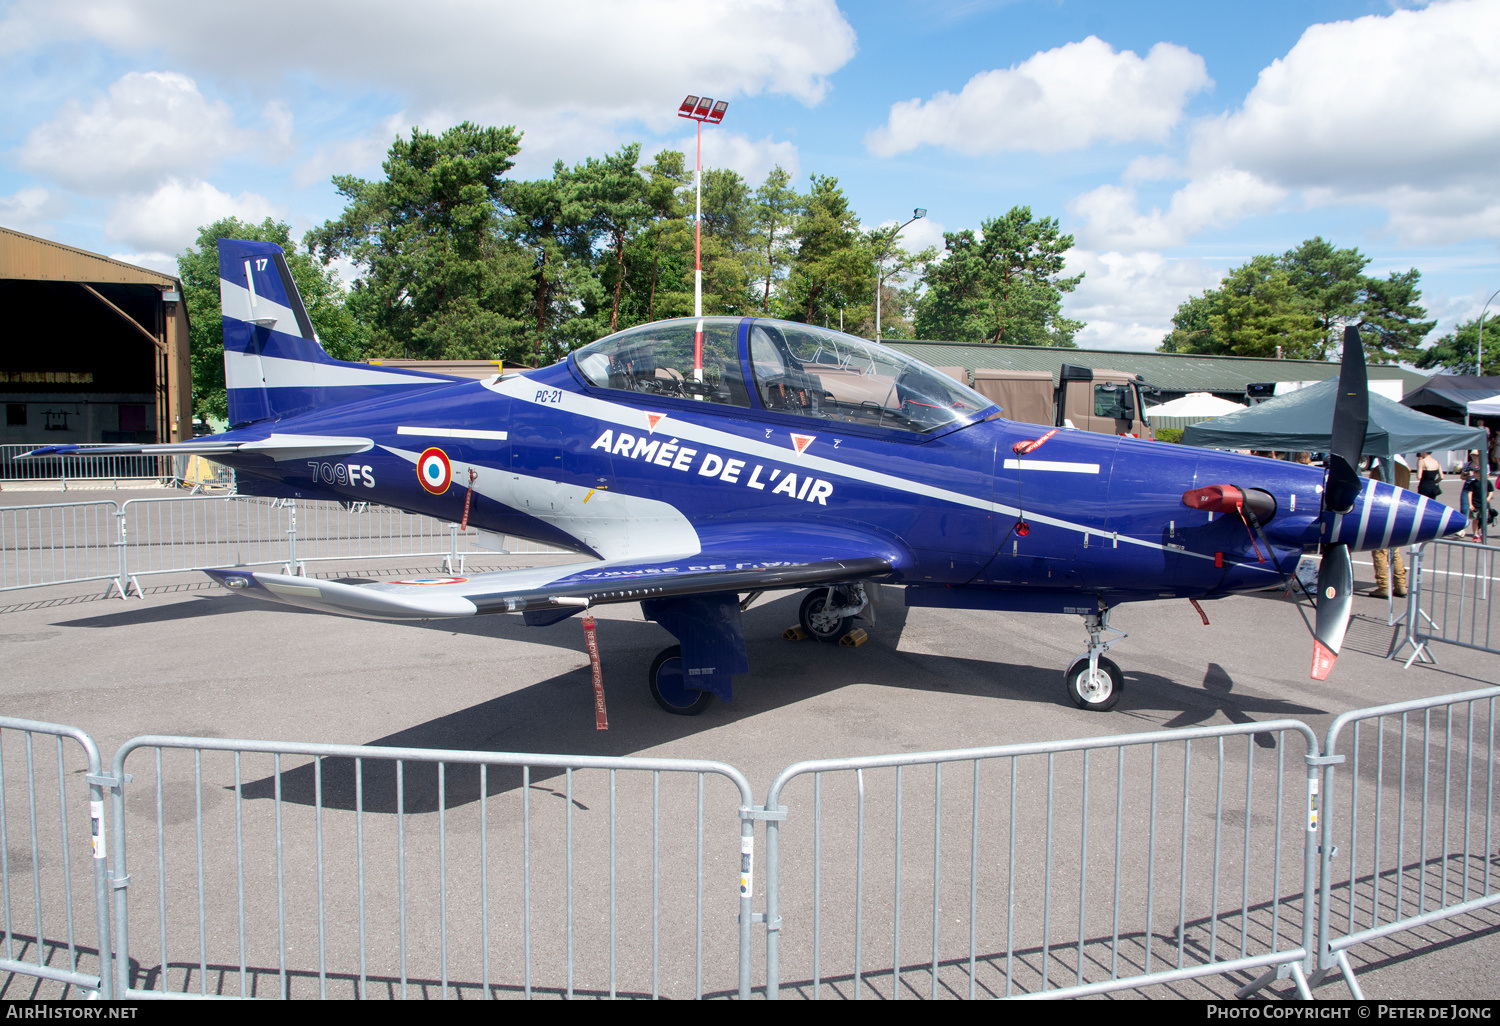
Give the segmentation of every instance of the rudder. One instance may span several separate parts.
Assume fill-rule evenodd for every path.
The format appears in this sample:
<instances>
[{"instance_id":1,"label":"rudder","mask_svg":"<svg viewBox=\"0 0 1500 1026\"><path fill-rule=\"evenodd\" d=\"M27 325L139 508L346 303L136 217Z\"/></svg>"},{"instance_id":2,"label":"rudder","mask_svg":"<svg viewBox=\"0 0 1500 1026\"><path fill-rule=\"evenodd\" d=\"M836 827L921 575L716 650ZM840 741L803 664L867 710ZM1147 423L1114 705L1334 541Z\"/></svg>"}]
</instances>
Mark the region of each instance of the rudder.
<instances>
[{"instance_id":1,"label":"rudder","mask_svg":"<svg viewBox=\"0 0 1500 1026\"><path fill-rule=\"evenodd\" d=\"M432 388L463 380L447 376L382 368L334 360L323 350L290 272L283 249L274 243L246 240L219 239L218 245L225 370L229 421L235 426L387 395L395 391Z\"/></svg>"}]
</instances>

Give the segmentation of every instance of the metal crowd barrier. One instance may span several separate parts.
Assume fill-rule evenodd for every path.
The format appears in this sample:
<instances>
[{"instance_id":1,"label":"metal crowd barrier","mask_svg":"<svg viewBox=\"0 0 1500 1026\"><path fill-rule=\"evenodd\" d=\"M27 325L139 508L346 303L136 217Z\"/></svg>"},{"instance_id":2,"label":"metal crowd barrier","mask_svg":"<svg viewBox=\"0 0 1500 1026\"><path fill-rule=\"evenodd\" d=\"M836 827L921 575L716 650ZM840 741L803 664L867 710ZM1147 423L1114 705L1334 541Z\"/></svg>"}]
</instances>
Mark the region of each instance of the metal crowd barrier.
<instances>
[{"instance_id":1,"label":"metal crowd barrier","mask_svg":"<svg viewBox=\"0 0 1500 1026\"><path fill-rule=\"evenodd\" d=\"M0 481L39 480L59 480L66 491L69 481L102 480L114 481L151 479L168 480L174 477L174 457L159 455L91 455L86 445L79 454L41 457L20 461L13 458L49 443L0 444Z\"/></svg>"},{"instance_id":2,"label":"metal crowd barrier","mask_svg":"<svg viewBox=\"0 0 1500 1026\"><path fill-rule=\"evenodd\" d=\"M0 971L65 983L106 999L112 996L103 797L100 756L92 740L76 727L0 716L0 886L3 890L4 946ZM78 799L70 812L69 791ZM91 893L93 901L74 899ZM96 928L90 934L90 911Z\"/></svg>"},{"instance_id":3,"label":"metal crowd barrier","mask_svg":"<svg viewBox=\"0 0 1500 1026\"><path fill-rule=\"evenodd\" d=\"M114 757L113 800L115 993L126 997L207 996L345 997L640 996L702 997L706 986L749 998L750 892L732 901L740 851L753 833L750 786L739 771L722 763L696 760L540 755L263 742L152 736L129 741ZM607 853L608 875L575 874L575 852ZM738 911L738 944L719 928ZM712 788L711 778L724 778L733 789Z\"/></svg>"},{"instance_id":4,"label":"metal crowd barrier","mask_svg":"<svg viewBox=\"0 0 1500 1026\"><path fill-rule=\"evenodd\" d=\"M123 598L128 579L121 535L122 529L120 506L112 500L49 505L0 507L0 592L60 583L111 580Z\"/></svg>"},{"instance_id":5,"label":"metal crowd barrier","mask_svg":"<svg viewBox=\"0 0 1500 1026\"><path fill-rule=\"evenodd\" d=\"M448 572L461 572L466 556L496 552L477 545L477 531L460 532L457 525L375 504L278 500L232 495L196 495L32 506L0 507L0 591L93 580L110 580L122 598L139 590L139 576L183 572L206 567L280 566L285 573L304 574L308 562L416 557L439 558ZM547 554L563 550L518 539L504 538L504 553Z\"/></svg>"},{"instance_id":6,"label":"metal crowd barrier","mask_svg":"<svg viewBox=\"0 0 1500 1026\"><path fill-rule=\"evenodd\" d=\"M1412 547L1411 580L1404 631L1394 642L1388 657L1393 658L1409 644L1413 650L1405 665L1409 667L1414 661L1435 662L1429 643L1437 641L1500 654L1500 624L1497 620L1494 599L1500 546L1452 540L1439 540Z\"/></svg>"},{"instance_id":7,"label":"metal crowd barrier","mask_svg":"<svg viewBox=\"0 0 1500 1026\"><path fill-rule=\"evenodd\" d=\"M517 754L144 736L124 744L105 773L92 740L73 727L0 717L0 886L5 941L0 970L111 997L751 996L753 922L766 926L766 995L1073 997L1263 969L1241 996L1289 975L1304 999L1336 969L1362 999L1347 953L1351 946L1500 904L1500 870L1493 868L1496 688L1345 713L1330 726L1322 755L1312 729L1294 720L985 748L797 763L781 772L758 808L744 774L722 762ZM766 820L765 914L753 913L754 821ZM99 945L89 948L91 903ZM86 784L89 804L67 794Z\"/></svg>"},{"instance_id":8,"label":"metal crowd barrier","mask_svg":"<svg viewBox=\"0 0 1500 1026\"><path fill-rule=\"evenodd\" d=\"M793 986L816 999L829 989L846 997L918 995L1080 996L1266 967L1293 975L1303 996L1309 996L1301 965L1312 950L1317 837L1305 811L1316 792L1317 739L1309 727L1291 719L1261 723L977 749L802 762L783 770L770 788L765 808L786 818L767 820L767 998ZM795 813L782 804L794 779L808 778ZM1287 742L1302 738L1302 759L1288 766ZM838 801L831 818L824 813L829 790ZM787 964L795 964L799 982L786 983ZM825 861L837 884L825 889Z\"/></svg>"},{"instance_id":9,"label":"metal crowd barrier","mask_svg":"<svg viewBox=\"0 0 1500 1026\"><path fill-rule=\"evenodd\" d=\"M1500 686L1437 698L1404 702L1341 714L1329 727L1324 752L1322 860L1318 926L1321 975L1338 968L1356 999L1363 998L1346 953L1352 946L1500 903L1500 872L1494 868L1495 755L1496 704ZM1421 765L1414 769L1407 757L1420 750ZM1347 772L1347 783L1335 788Z\"/></svg>"}]
</instances>

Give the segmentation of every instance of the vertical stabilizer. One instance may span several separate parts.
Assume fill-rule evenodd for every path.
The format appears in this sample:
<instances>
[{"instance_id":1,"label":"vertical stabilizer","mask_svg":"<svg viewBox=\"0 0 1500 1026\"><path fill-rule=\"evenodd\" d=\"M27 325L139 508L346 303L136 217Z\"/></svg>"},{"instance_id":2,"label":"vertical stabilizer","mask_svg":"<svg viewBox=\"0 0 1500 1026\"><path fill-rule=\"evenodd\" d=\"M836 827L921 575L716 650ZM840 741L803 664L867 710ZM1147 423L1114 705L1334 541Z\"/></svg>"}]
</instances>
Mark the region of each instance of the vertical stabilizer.
<instances>
[{"instance_id":1,"label":"vertical stabilizer","mask_svg":"<svg viewBox=\"0 0 1500 1026\"><path fill-rule=\"evenodd\" d=\"M446 376L383 368L332 360L320 345L280 246L267 242L221 239L218 243L224 353L229 422L235 426L417 389L429 389L462 380Z\"/></svg>"}]
</instances>

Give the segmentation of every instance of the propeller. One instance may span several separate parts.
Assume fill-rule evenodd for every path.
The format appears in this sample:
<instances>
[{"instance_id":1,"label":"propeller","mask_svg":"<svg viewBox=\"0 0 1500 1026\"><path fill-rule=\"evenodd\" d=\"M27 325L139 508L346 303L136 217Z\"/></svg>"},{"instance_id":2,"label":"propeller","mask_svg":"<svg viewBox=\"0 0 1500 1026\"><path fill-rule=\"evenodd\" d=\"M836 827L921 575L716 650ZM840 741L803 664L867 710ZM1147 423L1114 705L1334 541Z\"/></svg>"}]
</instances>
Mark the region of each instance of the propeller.
<instances>
[{"instance_id":1,"label":"propeller","mask_svg":"<svg viewBox=\"0 0 1500 1026\"><path fill-rule=\"evenodd\" d=\"M1357 470L1368 425L1368 389L1365 359L1359 330L1351 325L1344 330L1343 350L1323 495L1326 530L1331 521L1326 515L1349 513L1363 488ZM1337 659L1351 617L1353 585L1352 562L1347 544L1324 544L1319 574L1311 678L1324 681Z\"/></svg>"}]
</instances>

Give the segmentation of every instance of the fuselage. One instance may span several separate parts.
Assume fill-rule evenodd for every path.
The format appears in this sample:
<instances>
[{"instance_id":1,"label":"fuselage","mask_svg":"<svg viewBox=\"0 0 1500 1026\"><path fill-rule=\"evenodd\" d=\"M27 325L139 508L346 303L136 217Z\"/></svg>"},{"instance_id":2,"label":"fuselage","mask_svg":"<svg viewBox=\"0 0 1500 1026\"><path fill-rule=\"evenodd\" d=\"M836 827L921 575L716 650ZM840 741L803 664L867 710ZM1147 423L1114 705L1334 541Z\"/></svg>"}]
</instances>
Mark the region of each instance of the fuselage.
<instances>
[{"instance_id":1,"label":"fuselage","mask_svg":"<svg viewBox=\"0 0 1500 1026\"><path fill-rule=\"evenodd\" d=\"M746 318L739 333L744 384L741 405L598 385L574 359L543 369L324 408L281 419L276 433L367 437L373 445L362 453L274 462L262 456L225 457L241 471L299 495L383 503L489 531L575 549L609 560L691 555L705 533L723 539L751 524L763 538L765 523L794 523L799 546L856 534L895 568L894 584L985 592L1086 593L1108 604L1161 597L1210 597L1282 584L1303 552L1332 540L1369 548L1420 541L1460 528L1456 513L1411 492L1368 483L1354 510L1342 518L1323 514L1320 468L1148 441L1012 422L992 405L933 430L896 429L874 416L866 423L774 408L752 367ZM1221 484L1262 491L1275 503L1270 518L1208 512L1184 504L1184 492Z\"/></svg>"}]
</instances>

